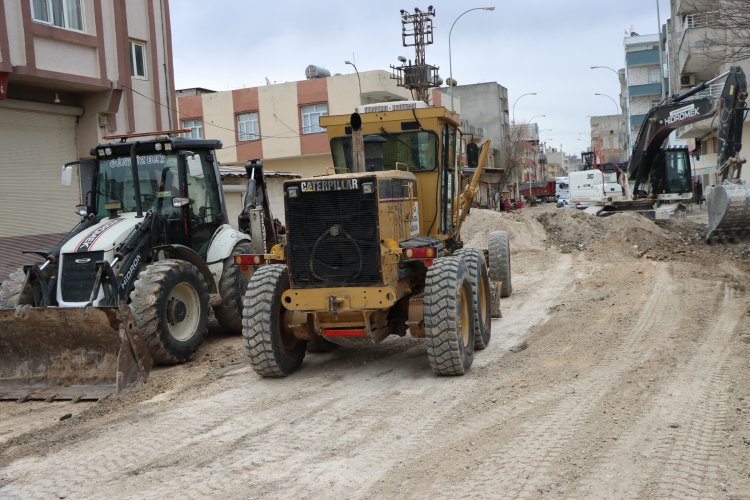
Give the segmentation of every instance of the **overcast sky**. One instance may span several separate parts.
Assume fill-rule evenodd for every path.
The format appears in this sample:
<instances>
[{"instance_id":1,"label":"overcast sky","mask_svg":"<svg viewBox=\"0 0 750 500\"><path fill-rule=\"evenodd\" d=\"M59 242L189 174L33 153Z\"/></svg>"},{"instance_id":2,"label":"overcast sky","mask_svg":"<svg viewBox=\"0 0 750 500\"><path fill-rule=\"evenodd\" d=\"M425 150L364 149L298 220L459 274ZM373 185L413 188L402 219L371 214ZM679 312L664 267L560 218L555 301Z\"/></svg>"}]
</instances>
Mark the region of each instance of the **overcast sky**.
<instances>
[{"instance_id":1,"label":"overcast sky","mask_svg":"<svg viewBox=\"0 0 750 500\"><path fill-rule=\"evenodd\" d=\"M344 61L353 60L360 71L388 70L400 54L414 60L414 49L402 47L400 10L426 9L429 4L435 6L434 43L426 48L426 61L438 67L443 80L449 77L448 35L452 24L461 13L472 7L495 6L495 11L472 10L455 23L451 38L453 77L461 84L496 82L508 89L510 105L515 103L515 119L520 123L534 118L542 131L541 139L574 155L589 146L589 115L615 114L615 104L595 91L617 99L619 87L616 75L607 69L590 70L591 65L610 66L616 70L624 66L623 39L631 26L640 35L658 32L657 1L662 25L670 15L669 0L537 0L436 1L424 4L400 1L288 0L175 0L170 3L176 88L200 87L223 90L264 85L267 77L272 83L303 80L305 68L311 63L328 69L332 74L354 72ZM517 100L522 94L537 92Z\"/></svg>"}]
</instances>

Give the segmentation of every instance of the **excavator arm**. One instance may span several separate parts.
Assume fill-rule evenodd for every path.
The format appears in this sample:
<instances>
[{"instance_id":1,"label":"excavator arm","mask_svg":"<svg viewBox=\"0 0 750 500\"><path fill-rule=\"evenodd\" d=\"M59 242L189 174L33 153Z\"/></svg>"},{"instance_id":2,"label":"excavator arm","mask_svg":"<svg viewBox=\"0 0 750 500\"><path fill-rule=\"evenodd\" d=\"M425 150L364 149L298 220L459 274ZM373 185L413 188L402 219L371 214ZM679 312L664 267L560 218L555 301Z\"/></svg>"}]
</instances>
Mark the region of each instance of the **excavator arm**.
<instances>
[{"instance_id":1,"label":"excavator arm","mask_svg":"<svg viewBox=\"0 0 750 500\"><path fill-rule=\"evenodd\" d=\"M634 197L642 197L647 190L643 187L649 180L664 143L672 132L680 127L718 116L719 168L724 180L727 176L729 166L735 165L737 161L730 161L741 149L742 124L746 111L747 84L744 72L738 67L732 67L728 71L711 80L702 83L678 95L671 97L667 103L656 106L649 111L644 120L636 140L627 168L629 181L634 181L633 191ZM724 78L724 87L719 99L709 96L689 99Z\"/></svg>"}]
</instances>

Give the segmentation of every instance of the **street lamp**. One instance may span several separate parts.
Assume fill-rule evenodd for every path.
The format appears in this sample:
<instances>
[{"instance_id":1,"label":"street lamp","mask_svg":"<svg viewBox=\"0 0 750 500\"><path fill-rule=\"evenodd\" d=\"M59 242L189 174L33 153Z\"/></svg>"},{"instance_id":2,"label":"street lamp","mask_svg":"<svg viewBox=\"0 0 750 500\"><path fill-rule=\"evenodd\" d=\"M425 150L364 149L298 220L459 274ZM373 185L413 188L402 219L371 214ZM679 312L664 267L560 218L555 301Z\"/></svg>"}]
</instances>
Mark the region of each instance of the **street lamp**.
<instances>
[{"instance_id":1,"label":"street lamp","mask_svg":"<svg viewBox=\"0 0 750 500\"><path fill-rule=\"evenodd\" d=\"M541 115L537 115L529 119L529 123L533 123L534 119L542 117L546 117L547 116L543 114Z\"/></svg>"},{"instance_id":2,"label":"street lamp","mask_svg":"<svg viewBox=\"0 0 750 500\"><path fill-rule=\"evenodd\" d=\"M353 66L358 78L359 94L360 105L362 105L362 89L361 84L360 75L356 66L353 62L347 60L346 62L345 60L345 64Z\"/></svg>"},{"instance_id":3,"label":"street lamp","mask_svg":"<svg viewBox=\"0 0 750 500\"><path fill-rule=\"evenodd\" d=\"M512 107L512 121L515 125L515 106L518 101L519 100L523 97L529 95L537 95L537 93L535 92L530 92L532 93L527 93L523 94L517 98L515 100Z\"/></svg>"},{"instance_id":4,"label":"street lamp","mask_svg":"<svg viewBox=\"0 0 750 500\"><path fill-rule=\"evenodd\" d=\"M619 72L612 68L607 66L591 66L590 69L607 69L613 72L617 75L619 82Z\"/></svg>"},{"instance_id":5,"label":"street lamp","mask_svg":"<svg viewBox=\"0 0 750 500\"><path fill-rule=\"evenodd\" d=\"M615 106L616 110L617 121L618 129L618 134L617 147L619 156L618 160L622 160L621 134L621 116L618 105L614 98L606 94L600 93L594 93L594 95L602 96L606 97L612 101Z\"/></svg>"},{"instance_id":6,"label":"street lamp","mask_svg":"<svg viewBox=\"0 0 750 500\"><path fill-rule=\"evenodd\" d=\"M453 22L449 31L449 71L450 75L451 97L451 111L455 111L454 104L454 93L455 81L453 80L452 71L451 43L451 37L453 28L458 20L467 13L472 11L479 10L494 11L496 7L492 6L482 7L471 8L461 13Z\"/></svg>"}]
</instances>

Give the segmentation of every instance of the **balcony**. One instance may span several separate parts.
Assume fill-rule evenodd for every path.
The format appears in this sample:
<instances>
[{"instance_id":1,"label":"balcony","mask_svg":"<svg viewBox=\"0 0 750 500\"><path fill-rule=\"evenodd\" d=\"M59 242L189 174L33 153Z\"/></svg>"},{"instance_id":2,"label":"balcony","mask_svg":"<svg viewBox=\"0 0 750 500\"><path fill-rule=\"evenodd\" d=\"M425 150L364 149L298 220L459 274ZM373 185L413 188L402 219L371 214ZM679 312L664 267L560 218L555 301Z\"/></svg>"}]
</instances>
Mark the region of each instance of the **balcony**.
<instances>
[{"instance_id":1,"label":"balcony","mask_svg":"<svg viewBox=\"0 0 750 500\"><path fill-rule=\"evenodd\" d=\"M715 9L715 0L674 0L673 9L672 9L675 16L682 16L697 12L706 12Z\"/></svg>"},{"instance_id":2,"label":"balcony","mask_svg":"<svg viewBox=\"0 0 750 500\"><path fill-rule=\"evenodd\" d=\"M680 74L693 74L696 81L707 80L715 76L720 64L719 60L724 52L722 45L726 35L724 31L716 29L718 25L719 13L715 12L697 13L686 15L683 22L684 30L679 38L677 59Z\"/></svg>"},{"instance_id":3,"label":"balcony","mask_svg":"<svg viewBox=\"0 0 750 500\"><path fill-rule=\"evenodd\" d=\"M652 84L636 85L632 85L628 87L628 93L630 97L644 96L653 95L661 95L662 88L660 83L650 83Z\"/></svg>"}]
</instances>

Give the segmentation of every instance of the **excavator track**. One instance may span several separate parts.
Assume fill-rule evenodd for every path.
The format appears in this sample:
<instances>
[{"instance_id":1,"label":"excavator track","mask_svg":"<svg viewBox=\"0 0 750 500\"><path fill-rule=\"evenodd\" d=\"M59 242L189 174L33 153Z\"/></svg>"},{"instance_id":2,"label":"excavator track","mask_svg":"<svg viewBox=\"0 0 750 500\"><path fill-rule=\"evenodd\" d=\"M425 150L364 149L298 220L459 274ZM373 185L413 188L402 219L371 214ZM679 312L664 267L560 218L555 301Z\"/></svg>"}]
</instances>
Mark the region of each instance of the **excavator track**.
<instances>
[{"instance_id":1,"label":"excavator track","mask_svg":"<svg viewBox=\"0 0 750 500\"><path fill-rule=\"evenodd\" d=\"M738 239L750 235L750 190L745 181L739 183L727 182L710 189L707 195L707 204L709 220L707 233L705 239L706 243L726 239Z\"/></svg>"}]
</instances>

